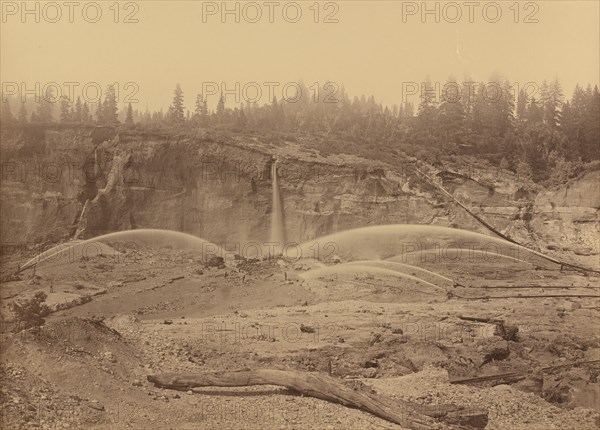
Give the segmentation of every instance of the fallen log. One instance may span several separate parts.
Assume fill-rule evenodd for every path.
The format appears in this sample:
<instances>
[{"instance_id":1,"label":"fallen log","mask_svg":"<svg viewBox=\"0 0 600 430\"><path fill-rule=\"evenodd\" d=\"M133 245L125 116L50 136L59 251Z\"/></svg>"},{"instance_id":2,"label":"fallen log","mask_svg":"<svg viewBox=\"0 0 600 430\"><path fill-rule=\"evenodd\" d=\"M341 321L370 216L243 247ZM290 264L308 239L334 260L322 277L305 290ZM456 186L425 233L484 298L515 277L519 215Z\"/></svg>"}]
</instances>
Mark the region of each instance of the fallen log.
<instances>
[{"instance_id":1,"label":"fallen log","mask_svg":"<svg viewBox=\"0 0 600 430\"><path fill-rule=\"evenodd\" d=\"M282 386L302 394L365 411L384 419L411 429L431 429L440 428L436 420L444 422L446 428L461 429L484 428L488 421L487 411L471 408L467 409L452 405L420 405L379 395L372 391L350 387L337 379L326 375L309 372L288 371L271 369L261 369L250 371L191 373L167 373L147 376L148 381L158 387L186 391L196 387L241 387L257 385L271 385Z\"/></svg>"},{"instance_id":2,"label":"fallen log","mask_svg":"<svg viewBox=\"0 0 600 430\"><path fill-rule=\"evenodd\" d=\"M592 286L577 286L573 285L569 286L545 285L547 286L541 285L532 286L526 285L488 285L486 286L481 286L473 287L471 288L486 289L575 289L579 288L584 289L598 289L598 287Z\"/></svg>"},{"instance_id":3,"label":"fallen log","mask_svg":"<svg viewBox=\"0 0 600 430\"><path fill-rule=\"evenodd\" d=\"M501 299L520 299L543 298L600 298L600 294L563 294L547 295L543 294L537 295L522 295L518 295L496 296L481 296L477 297L459 296L461 298L468 300L478 300Z\"/></svg>"},{"instance_id":4,"label":"fallen log","mask_svg":"<svg viewBox=\"0 0 600 430\"><path fill-rule=\"evenodd\" d=\"M600 362L599 358L595 360L581 361L564 364L557 365L553 366L545 367L540 370L544 371L554 370L556 369L568 367L575 367L587 364L593 364L600 363Z\"/></svg>"},{"instance_id":5,"label":"fallen log","mask_svg":"<svg viewBox=\"0 0 600 430\"><path fill-rule=\"evenodd\" d=\"M506 383L513 382L524 379L526 376L526 372L520 372L516 371L514 372L508 372L496 374L478 376L474 377L457 379L450 380L450 384L476 384L486 382L498 383L494 385Z\"/></svg>"},{"instance_id":6,"label":"fallen log","mask_svg":"<svg viewBox=\"0 0 600 430\"><path fill-rule=\"evenodd\" d=\"M503 322L503 320L494 318L480 317L460 316L458 316L459 319L469 321L485 323L494 323Z\"/></svg>"},{"instance_id":7,"label":"fallen log","mask_svg":"<svg viewBox=\"0 0 600 430\"><path fill-rule=\"evenodd\" d=\"M527 369L529 370L507 372L495 374L477 376L473 377L456 379L449 380L451 384L475 384L485 382L491 382L497 385L503 383L509 383L516 382L525 378L533 373L535 369ZM575 367L590 364L595 364L600 363L600 360L581 361L557 365L538 368L540 371L545 372L570 367Z\"/></svg>"}]
</instances>

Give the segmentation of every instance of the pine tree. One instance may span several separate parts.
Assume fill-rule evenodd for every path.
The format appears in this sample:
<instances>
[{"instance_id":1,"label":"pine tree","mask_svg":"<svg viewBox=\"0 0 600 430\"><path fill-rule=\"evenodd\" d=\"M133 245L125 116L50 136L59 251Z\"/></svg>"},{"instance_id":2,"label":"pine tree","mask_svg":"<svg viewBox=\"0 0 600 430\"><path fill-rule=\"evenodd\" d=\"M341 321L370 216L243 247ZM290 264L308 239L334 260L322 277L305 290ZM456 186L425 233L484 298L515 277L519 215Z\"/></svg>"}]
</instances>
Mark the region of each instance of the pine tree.
<instances>
[{"instance_id":1,"label":"pine tree","mask_svg":"<svg viewBox=\"0 0 600 430\"><path fill-rule=\"evenodd\" d=\"M246 127L247 125L247 119L243 107L239 109L236 108L236 126L242 128Z\"/></svg>"},{"instance_id":2,"label":"pine tree","mask_svg":"<svg viewBox=\"0 0 600 430\"><path fill-rule=\"evenodd\" d=\"M528 123L532 124L543 123L543 108L540 104L535 97L532 97L531 101L527 108L526 115L526 119Z\"/></svg>"},{"instance_id":3,"label":"pine tree","mask_svg":"<svg viewBox=\"0 0 600 430\"><path fill-rule=\"evenodd\" d=\"M514 125L514 116L515 106L512 87L509 81L505 80L501 86L501 97L498 109L499 118L497 131L500 136L504 136Z\"/></svg>"},{"instance_id":4,"label":"pine tree","mask_svg":"<svg viewBox=\"0 0 600 430\"><path fill-rule=\"evenodd\" d=\"M101 99L99 99L97 103L96 116L96 120L97 124L104 124L105 122L105 118L104 107Z\"/></svg>"},{"instance_id":5,"label":"pine tree","mask_svg":"<svg viewBox=\"0 0 600 430\"><path fill-rule=\"evenodd\" d=\"M24 124L28 122L27 116L28 118L28 113L24 102L22 102L20 108L18 116L18 122L22 124Z\"/></svg>"},{"instance_id":6,"label":"pine tree","mask_svg":"<svg viewBox=\"0 0 600 430\"><path fill-rule=\"evenodd\" d=\"M206 99L204 98L202 94L198 94L196 98L194 114L194 121L198 124L202 126L206 126L208 119L208 111Z\"/></svg>"},{"instance_id":7,"label":"pine tree","mask_svg":"<svg viewBox=\"0 0 600 430\"><path fill-rule=\"evenodd\" d=\"M54 95L52 87L47 87L45 94L41 98L38 105L37 113L34 117L32 114L32 123L34 121L45 123L49 123L53 122L53 105Z\"/></svg>"},{"instance_id":8,"label":"pine tree","mask_svg":"<svg viewBox=\"0 0 600 430\"><path fill-rule=\"evenodd\" d=\"M480 87L480 91L474 106L477 110L477 119L479 128L479 132L491 137L499 137L504 136L511 127L514 120L514 103L512 95L512 87L508 81L501 82L501 79L497 76L493 76L488 84Z\"/></svg>"},{"instance_id":9,"label":"pine tree","mask_svg":"<svg viewBox=\"0 0 600 430\"><path fill-rule=\"evenodd\" d=\"M203 117L206 122L208 119L208 113L209 115L207 104L207 99L208 98L204 97L201 110L201 113L202 119Z\"/></svg>"},{"instance_id":10,"label":"pine tree","mask_svg":"<svg viewBox=\"0 0 600 430\"><path fill-rule=\"evenodd\" d=\"M473 113L473 108L477 92L477 85L470 76L466 76L463 81L462 88L462 96L461 100L464 107L465 119L465 131L468 132L472 129Z\"/></svg>"},{"instance_id":11,"label":"pine tree","mask_svg":"<svg viewBox=\"0 0 600 430\"><path fill-rule=\"evenodd\" d=\"M436 117L436 113L435 92L432 86L429 78L428 77L421 87L421 100L419 105L417 114L418 124L421 131L432 132Z\"/></svg>"},{"instance_id":12,"label":"pine tree","mask_svg":"<svg viewBox=\"0 0 600 430\"><path fill-rule=\"evenodd\" d=\"M117 103L115 85L108 85L107 88L105 97L104 102L102 106L102 118L105 124L114 125L119 124L118 115L118 110Z\"/></svg>"},{"instance_id":13,"label":"pine tree","mask_svg":"<svg viewBox=\"0 0 600 430\"><path fill-rule=\"evenodd\" d=\"M542 111L542 120L546 125L548 116L548 109L550 105L550 92L548 84L546 80L544 80L541 85L540 90L539 105Z\"/></svg>"},{"instance_id":14,"label":"pine tree","mask_svg":"<svg viewBox=\"0 0 600 430\"><path fill-rule=\"evenodd\" d=\"M567 123L565 125L567 129L567 136L579 143L582 137L584 117L589 108L589 101L585 91L577 84L574 91L570 105L569 118L566 118Z\"/></svg>"},{"instance_id":15,"label":"pine tree","mask_svg":"<svg viewBox=\"0 0 600 430\"><path fill-rule=\"evenodd\" d=\"M75 105L74 114L72 120L80 124L83 120L82 111L82 105L80 97L77 97L77 99Z\"/></svg>"},{"instance_id":16,"label":"pine tree","mask_svg":"<svg viewBox=\"0 0 600 430\"><path fill-rule=\"evenodd\" d=\"M560 118L561 110L564 98L561 86L557 78L552 83L548 88L548 92L546 105L544 107L544 115L545 123L552 127L552 128L557 129L560 123Z\"/></svg>"},{"instance_id":17,"label":"pine tree","mask_svg":"<svg viewBox=\"0 0 600 430\"><path fill-rule=\"evenodd\" d=\"M283 128L283 125L285 118L283 107L282 103L278 103L277 99L274 95L272 102L270 112L270 120L271 126L275 129L279 129Z\"/></svg>"},{"instance_id":18,"label":"pine tree","mask_svg":"<svg viewBox=\"0 0 600 430\"><path fill-rule=\"evenodd\" d=\"M572 141L572 142L576 140L574 137L576 129L574 125L574 116L570 101L566 101L563 105L561 114L560 129L568 139Z\"/></svg>"},{"instance_id":19,"label":"pine tree","mask_svg":"<svg viewBox=\"0 0 600 430\"><path fill-rule=\"evenodd\" d=\"M175 123L183 123L185 120L185 116L183 100L184 101L183 92L178 82L174 91L174 97L171 106L169 107L168 114L169 120Z\"/></svg>"},{"instance_id":20,"label":"pine tree","mask_svg":"<svg viewBox=\"0 0 600 430\"><path fill-rule=\"evenodd\" d=\"M60 100L60 122L62 123L66 123L71 121L71 106L70 101L68 97L63 95Z\"/></svg>"},{"instance_id":21,"label":"pine tree","mask_svg":"<svg viewBox=\"0 0 600 430\"><path fill-rule=\"evenodd\" d=\"M474 98L471 117L470 119L472 132L476 134L485 134L489 128L489 119L488 104L486 100L486 91L484 83L480 83L477 88Z\"/></svg>"},{"instance_id":22,"label":"pine tree","mask_svg":"<svg viewBox=\"0 0 600 430\"><path fill-rule=\"evenodd\" d=\"M524 122L526 118L527 100L527 92L523 89L521 89L518 94L517 107L516 112L517 118L520 122Z\"/></svg>"},{"instance_id":23,"label":"pine tree","mask_svg":"<svg viewBox=\"0 0 600 430\"><path fill-rule=\"evenodd\" d=\"M93 121L92 120L87 102L84 102L81 112L81 119L83 123L90 123Z\"/></svg>"},{"instance_id":24,"label":"pine tree","mask_svg":"<svg viewBox=\"0 0 600 430\"><path fill-rule=\"evenodd\" d=\"M10 103L8 98L5 99L5 100L1 102L0 109L0 122L5 125L10 124L14 122L14 118L11 111Z\"/></svg>"},{"instance_id":25,"label":"pine tree","mask_svg":"<svg viewBox=\"0 0 600 430\"><path fill-rule=\"evenodd\" d=\"M125 125L131 127L134 125L133 112L131 103L129 103L127 109L126 114Z\"/></svg>"},{"instance_id":26,"label":"pine tree","mask_svg":"<svg viewBox=\"0 0 600 430\"><path fill-rule=\"evenodd\" d=\"M443 138L446 143L456 142L464 132L465 114L465 110L462 101L462 91L452 76L445 84L441 97L441 102L438 114L438 126Z\"/></svg>"},{"instance_id":27,"label":"pine tree","mask_svg":"<svg viewBox=\"0 0 600 430\"><path fill-rule=\"evenodd\" d=\"M600 92L597 85L592 91L590 86L586 92L586 96L588 99L588 110L583 119L583 129L582 156L588 161L600 159Z\"/></svg>"},{"instance_id":28,"label":"pine tree","mask_svg":"<svg viewBox=\"0 0 600 430\"><path fill-rule=\"evenodd\" d=\"M560 120L560 111L563 100L563 96L561 86L557 79L551 84L549 84L544 80L540 89L540 100L543 113L543 123L555 129L558 127Z\"/></svg>"},{"instance_id":29,"label":"pine tree","mask_svg":"<svg viewBox=\"0 0 600 430\"><path fill-rule=\"evenodd\" d=\"M225 112L225 101L222 93L221 93L218 104L217 103L216 113L219 119L222 120Z\"/></svg>"}]
</instances>

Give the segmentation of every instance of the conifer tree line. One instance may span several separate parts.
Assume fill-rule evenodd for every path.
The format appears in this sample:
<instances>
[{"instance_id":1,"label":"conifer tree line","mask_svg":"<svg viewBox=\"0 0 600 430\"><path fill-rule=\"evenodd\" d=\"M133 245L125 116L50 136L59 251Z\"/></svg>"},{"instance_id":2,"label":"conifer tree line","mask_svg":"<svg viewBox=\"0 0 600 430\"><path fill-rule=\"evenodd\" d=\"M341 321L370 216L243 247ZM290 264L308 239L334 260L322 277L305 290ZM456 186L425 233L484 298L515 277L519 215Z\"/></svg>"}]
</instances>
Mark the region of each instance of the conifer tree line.
<instances>
[{"instance_id":1,"label":"conifer tree line","mask_svg":"<svg viewBox=\"0 0 600 430\"><path fill-rule=\"evenodd\" d=\"M18 114L12 115L11 100L5 100L1 105L2 109L0 119L4 124L48 124L53 123L74 124L119 125L117 98L114 85L109 85L106 89L105 97L96 103L94 108L86 102L82 102L81 97L77 97L73 102L65 95L60 96L57 101L52 87L48 87L44 94L35 102L35 109L28 113L25 101L20 102Z\"/></svg>"},{"instance_id":2,"label":"conifer tree line","mask_svg":"<svg viewBox=\"0 0 600 430\"><path fill-rule=\"evenodd\" d=\"M55 122L79 124L114 125L148 131L175 130L181 131L208 128L248 133L303 133L346 142L348 150L342 148L339 152L385 154L392 150L431 160L443 155L475 155L537 181L563 181L576 174L580 164L600 159L600 95L598 87L577 85L570 99L565 97L559 81L543 82L531 95L525 87L516 93L510 81L494 77L488 81L466 87L450 77L439 94L428 79L422 85L416 110L410 101L385 107L372 96L350 97L342 86L334 94L324 85L315 92L299 82L301 97L294 101L273 99L263 104L244 102L234 107L227 105L226 97L220 95L215 110L208 109L207 96L196 94L192 99L194 104L191 112L186 108L184 93L180 85L176 85L171 104L166 111L140 112L129 104L119 113L114 87L110 85L93 113L87 103L62 97L55 112L51 94L39 101L34 112L28 113L22 103L16 115L12 114L10 103L2 103L2 123L44 123Z\"/></svg>"}]
</instances>

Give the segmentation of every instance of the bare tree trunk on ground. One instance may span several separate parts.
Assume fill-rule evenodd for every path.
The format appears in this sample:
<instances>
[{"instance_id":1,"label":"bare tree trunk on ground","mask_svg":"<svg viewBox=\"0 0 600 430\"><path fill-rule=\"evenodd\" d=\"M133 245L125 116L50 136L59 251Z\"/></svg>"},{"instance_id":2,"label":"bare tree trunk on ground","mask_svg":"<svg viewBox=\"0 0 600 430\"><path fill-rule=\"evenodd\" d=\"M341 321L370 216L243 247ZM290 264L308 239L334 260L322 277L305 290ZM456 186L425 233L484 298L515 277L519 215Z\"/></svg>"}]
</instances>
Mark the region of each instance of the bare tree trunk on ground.
<instances>
[{"instance_id":1,"label":"bare tree trunk on ground","mask_svg":"<svg viewBox=\"0 0 600 430\"><path fill-rule=\"evenodd\" d=\"M260 369L251 371L193 373L167 373L155 375L148 375L147 379L159 387L186 391L196 387L241 387L257 385L271 385L282 386L305 395L359 409L410 429L431 429L440 428L440 424L436 420L442 421L448 427L456 429L477 428L485 428L488 420L486 411L461 408L453 405L420 405L379 395L367 389L349 387L336 378L311 372L288 371L271 369Z\"/></svg>"}]
</instances>

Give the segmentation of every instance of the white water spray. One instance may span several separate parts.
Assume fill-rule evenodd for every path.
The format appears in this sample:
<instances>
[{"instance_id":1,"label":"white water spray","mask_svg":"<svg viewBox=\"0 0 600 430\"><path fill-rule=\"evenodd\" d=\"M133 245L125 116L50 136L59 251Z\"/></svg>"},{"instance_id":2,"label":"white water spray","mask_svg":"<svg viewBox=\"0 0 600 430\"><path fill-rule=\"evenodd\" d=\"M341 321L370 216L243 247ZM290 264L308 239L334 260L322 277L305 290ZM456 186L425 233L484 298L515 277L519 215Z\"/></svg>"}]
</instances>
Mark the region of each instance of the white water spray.
<instances>
[{"instance_id":1,"label":"white water spray","mask_svg":"<svg viewBox=\"0 0 600 430\"><path fill-rule=\"evenodd\" d=\"M271 241L277 243L276 247L282 250L285 242L284 224L283 217L283 212L280 191L278 182L277 167L276 162L274 162L271 167L272 191L272 201L271 224Z\"/></svg>"}]
</instances>

